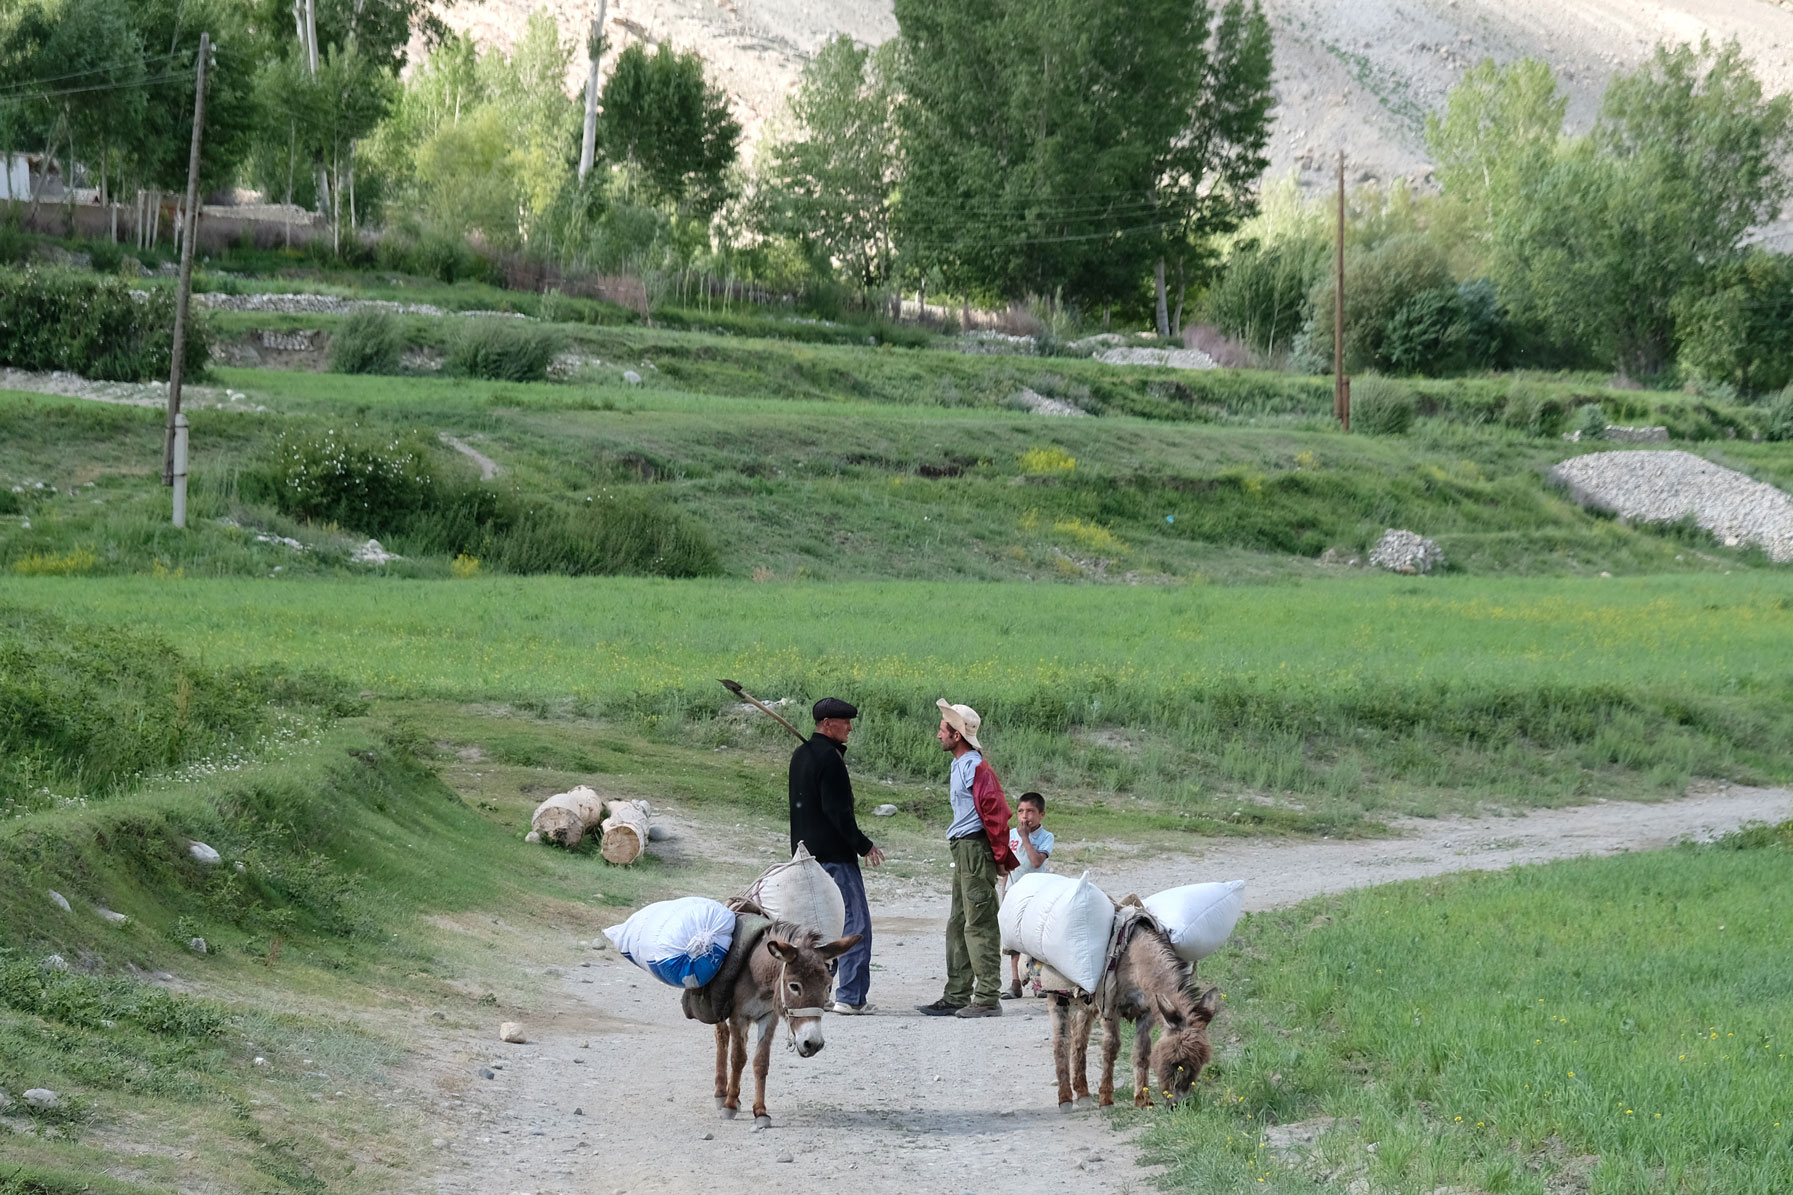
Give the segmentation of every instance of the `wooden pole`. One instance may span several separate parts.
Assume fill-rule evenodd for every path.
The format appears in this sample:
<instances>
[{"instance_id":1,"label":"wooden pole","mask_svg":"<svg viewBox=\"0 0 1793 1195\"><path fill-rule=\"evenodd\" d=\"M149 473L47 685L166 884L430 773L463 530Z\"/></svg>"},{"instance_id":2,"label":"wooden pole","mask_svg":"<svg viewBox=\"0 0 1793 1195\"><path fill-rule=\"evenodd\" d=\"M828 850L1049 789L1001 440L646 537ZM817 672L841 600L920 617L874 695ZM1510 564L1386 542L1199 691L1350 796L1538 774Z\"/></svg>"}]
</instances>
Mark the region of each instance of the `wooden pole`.
<instances>
[{"instance_id":1,"label":"wooden pole","mask_svg":"<svg viewBox=\"0 0 1793 1195\"><path fill-rule=\"evenodd\" d=\"M1337 187L1337 223L1335 247L1336 276L1335 280L1334 339L1335 413L1345 431L1349 432L1349 384L1344 372L1344 330L1345 244L1344 239L1345 221L1344 154L1341 149L1338 158Z\"/></svg>"},{"instance_id":2,"label":"wooden pole","mask_svg":"<svg viewBox=\"0 0 1793 1195\"><path fill-rule=\"evenodd\" d=\"M209 34L202 33L198 52L194 122L190 151L189 172L173 335L173 348L166 419L163 484L173 486L176 424L180 409L184 364L184 344L189 303L194 242L196 238L198 209L198 185L204 115L206 74L210 50Z\"/></svg>"}]
</instances>

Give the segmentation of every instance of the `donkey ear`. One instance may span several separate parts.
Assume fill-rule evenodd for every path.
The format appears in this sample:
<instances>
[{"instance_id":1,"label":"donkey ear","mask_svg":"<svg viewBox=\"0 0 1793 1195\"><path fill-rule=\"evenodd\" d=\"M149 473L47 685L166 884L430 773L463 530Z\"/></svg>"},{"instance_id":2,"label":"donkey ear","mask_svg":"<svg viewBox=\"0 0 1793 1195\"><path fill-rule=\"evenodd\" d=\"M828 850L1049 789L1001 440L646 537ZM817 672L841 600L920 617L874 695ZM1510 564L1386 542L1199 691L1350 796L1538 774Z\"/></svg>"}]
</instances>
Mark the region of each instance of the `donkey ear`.
<instances>
[{"instance_id":1,"label":"donkey ear","mask_svg":"<svg viewBox=\"0 0 1793 1195\"><path fill-rule=\"evenodd\" d=\"M797 948L782 940L774 938L767 938L767 948L772 954L787 964L795 962L798 956Z\"/></svg>"},{"instance_id":2,"label":"donkey ear","mask_svg":"<svg viewBox=\"0 0 1793 1195\"><path fill-rule=\"evenodd\" d=\"M1211 987L1196 1000L1194 1010L1196 1018L1205 1022L1212 1021L1220 1009L1220 995L1217 988Z\"/></svg>"},{"instance_id":3,"label":"donkey ear","mask_svg":"<svg viewBox=\"0 0 1793 1195\"><path fill-rule=\"evenodd\" d=\"M1175 1001L1160 995L1154 998L1157 1013L1165 1027L1169 1031L1177 1031L1185 1027L1186 1019Z\"/></svg>"},{"instance_id":4,"label":"donkey ear","mask_svg":"<svg viewBox=\"0 0 1793 1195\"><path fill-rule=\"evenodd\" d=\"M818 952L824 961L833 959L845 953L861 940L861 935L854 934L819 947Z\"/></svg>"}]
</instances>

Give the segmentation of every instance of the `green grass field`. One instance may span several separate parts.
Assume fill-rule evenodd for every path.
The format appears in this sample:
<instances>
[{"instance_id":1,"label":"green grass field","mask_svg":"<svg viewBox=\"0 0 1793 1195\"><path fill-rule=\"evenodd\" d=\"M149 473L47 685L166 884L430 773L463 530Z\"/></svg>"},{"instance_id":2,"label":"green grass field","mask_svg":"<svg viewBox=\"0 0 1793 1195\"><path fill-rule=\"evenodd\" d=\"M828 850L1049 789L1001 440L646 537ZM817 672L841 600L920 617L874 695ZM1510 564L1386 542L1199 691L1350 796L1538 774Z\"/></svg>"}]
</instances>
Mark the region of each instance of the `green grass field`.
<instances>
[{"instance_id":1,"label":"green grass field","mask_svg":"<svg viewBox=\"0 0 1793 1195\"><path fill-rule=\"evenodd\" d=\"M1393 885L1247 917L1227 948L1200 968L1228 996L1215 1033L1226 1042L1196 1105L1154 1122L1145 1139L1147 1157L1167 1164L1172 1188L1206 1193L1340 1191L1359 1181L1390 1195L1472 1190L1497 1195L1709 1193L1771 1195L1793 1189L1793 991L1785 977L1793 936L1779 905L1793 859L1793 823L1717 845ZM1266 1127L1310 1122L1319 1139L1305 1151L1273 1143Z\"/></svg>"}]
</instances>

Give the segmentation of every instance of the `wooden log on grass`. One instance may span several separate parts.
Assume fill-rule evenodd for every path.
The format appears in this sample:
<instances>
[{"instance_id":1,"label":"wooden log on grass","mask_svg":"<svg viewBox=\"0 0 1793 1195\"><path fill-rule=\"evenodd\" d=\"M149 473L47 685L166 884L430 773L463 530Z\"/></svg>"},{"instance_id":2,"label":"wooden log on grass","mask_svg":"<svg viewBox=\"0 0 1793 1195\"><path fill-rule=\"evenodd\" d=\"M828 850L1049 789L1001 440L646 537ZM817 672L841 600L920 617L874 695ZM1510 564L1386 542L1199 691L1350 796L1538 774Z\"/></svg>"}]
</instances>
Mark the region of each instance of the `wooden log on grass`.
<instances>
[{"instance_id":1,"label":"wooden log on grass","mask_svg":"<svg viewBox=\"0 0 1793 1195\"><path fill-rule=\"evenodd\" d=\"M552 842L565 847L575 847L603 818L604 803L597 793L582 784L567 792L556 794L541 803L532 814L532 829L539 837L539 841Z\"/></svg>"},{"instance_id":2,"label":"wooden log on grass","mask_svg":"<svg viewBox=\"0 0 1793 1195\"><path fill-rule=\"evenodd\" d=\"M649 837L649 814L644 802L626 800L610 801L607 806L608 816L601 822L603 835L600 852L607 862L620 865L631 864L641 856Z\"/></svg>"}]
</instances>

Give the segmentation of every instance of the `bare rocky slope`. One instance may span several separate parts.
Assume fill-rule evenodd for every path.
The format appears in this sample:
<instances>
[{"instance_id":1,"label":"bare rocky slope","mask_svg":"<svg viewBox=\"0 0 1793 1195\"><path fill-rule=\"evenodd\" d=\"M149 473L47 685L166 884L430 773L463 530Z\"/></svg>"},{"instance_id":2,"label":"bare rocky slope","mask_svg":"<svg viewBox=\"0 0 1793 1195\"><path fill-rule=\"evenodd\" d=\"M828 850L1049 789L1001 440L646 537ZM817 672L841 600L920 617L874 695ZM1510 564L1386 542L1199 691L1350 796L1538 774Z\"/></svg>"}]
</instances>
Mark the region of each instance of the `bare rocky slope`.
<instances>
[{"instance_id":1,"label":"bare rocky slope","mask_svg":"<svg viewBox=\"0 0 1793 1195\"><path fill-rule=\"evenodd\" d=\"M1488 55L1502 62L1528 55L1551 61L1569 95L1571 121L1586 126L1612 73L1639 65L1658 42L1739 39L1771 94L1793 92L1793 0L1513 0L1264 0L1276 33L1278 120L1271 148L1273 177L1293 171L1310 187L1329 183L1338 149L1346 151L1348 176L1356 182L1404 177L1424 182L1429 170L1423 140L1424 120L1468 66ZM607 25L613 52L630 43L663 41L699 51L715 70L752 136L777 112L807 58L835 33L873 44L896 35L891 0L611 0ZM508 47L534 9L546 7L569 37L581 44L597 0L459 0L440 13L451 27L468 31L481 43ZM1793 249L1793 223L1764 231L1779 248ZM582 67L568 87L582 86Z\"/></svg>"}]
</instances>

